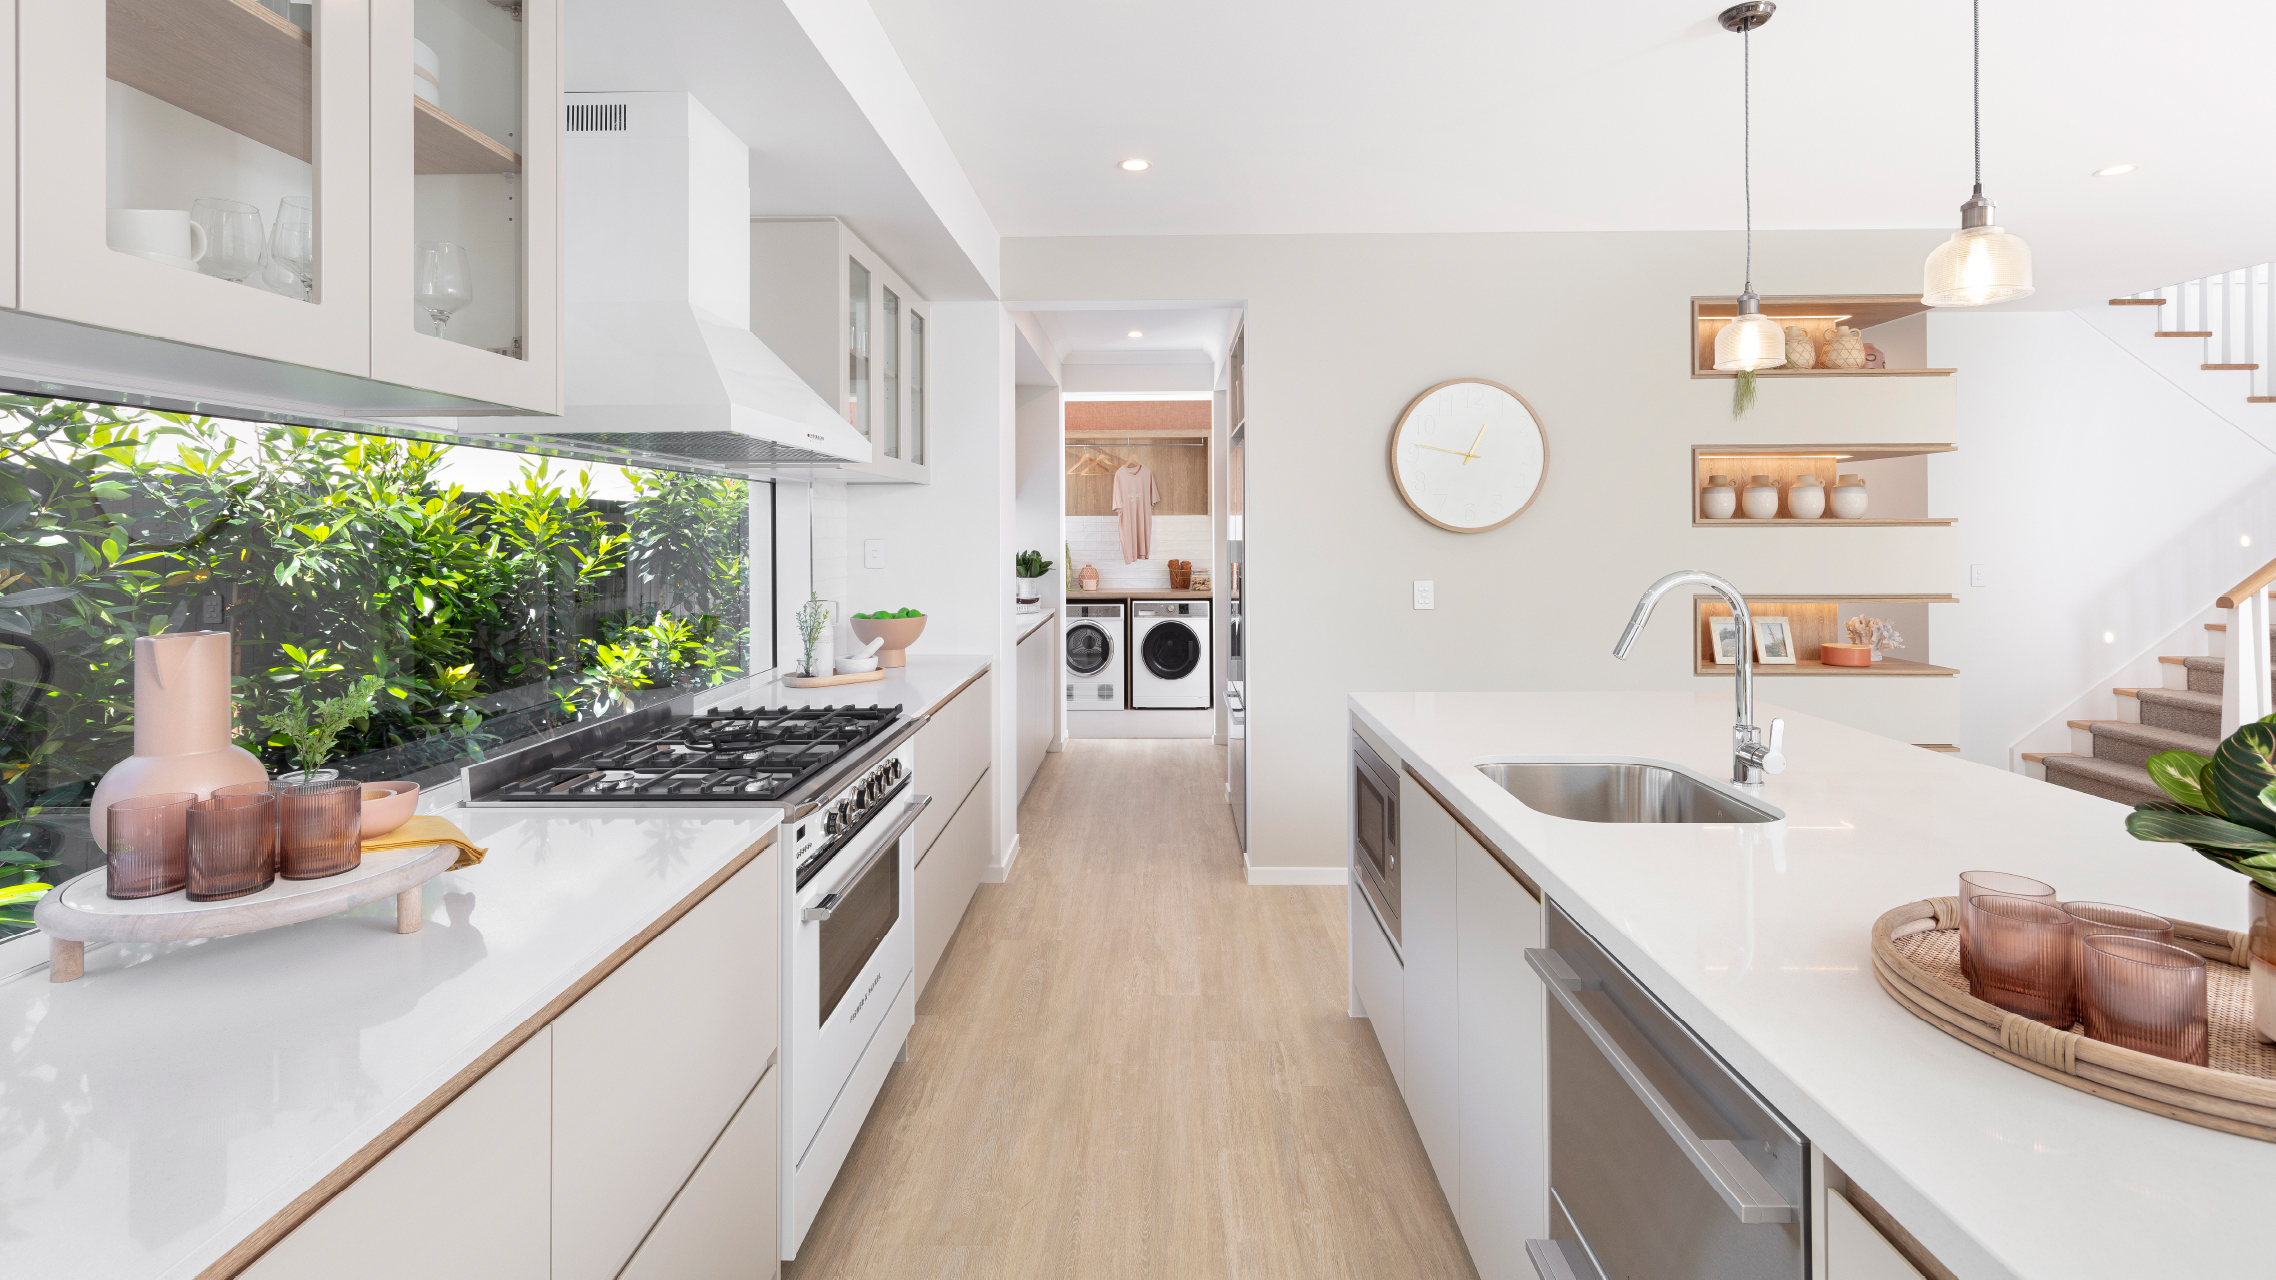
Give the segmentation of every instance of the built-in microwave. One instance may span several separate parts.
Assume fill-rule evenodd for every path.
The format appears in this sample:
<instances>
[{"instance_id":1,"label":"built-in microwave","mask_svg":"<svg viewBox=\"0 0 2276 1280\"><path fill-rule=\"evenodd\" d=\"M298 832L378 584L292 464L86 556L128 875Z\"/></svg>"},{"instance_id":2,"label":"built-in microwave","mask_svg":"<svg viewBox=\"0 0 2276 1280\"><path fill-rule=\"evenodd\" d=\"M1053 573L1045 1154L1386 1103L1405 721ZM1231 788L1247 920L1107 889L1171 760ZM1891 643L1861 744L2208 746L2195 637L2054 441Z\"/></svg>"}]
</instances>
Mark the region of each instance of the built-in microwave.
<instances>
[{"instance_id":1,"label":"built-in microwave","mask_svg":"<svg viewBox=\"0 0 2276 1280\"><path fill-rule=\"evenodd\" d=\"M1352 772L1351 856L1352 872L1395 946L1401 945L1400 916L1399 790L1396 771L1356 733L1351 738Z\"/></svg>"}]
</instances>

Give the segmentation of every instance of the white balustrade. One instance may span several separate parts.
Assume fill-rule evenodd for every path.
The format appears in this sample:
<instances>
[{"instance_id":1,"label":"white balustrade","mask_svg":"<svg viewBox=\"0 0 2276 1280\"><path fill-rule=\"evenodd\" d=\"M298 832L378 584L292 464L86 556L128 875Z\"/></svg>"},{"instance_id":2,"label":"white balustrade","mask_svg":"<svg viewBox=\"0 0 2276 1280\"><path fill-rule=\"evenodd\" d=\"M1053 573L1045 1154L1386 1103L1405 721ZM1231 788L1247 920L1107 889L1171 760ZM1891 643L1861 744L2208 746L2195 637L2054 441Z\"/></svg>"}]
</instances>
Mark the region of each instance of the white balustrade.
<instances>
[{"instance_id":1,"label":"white balustrade","mask_svg":"<svg viewBox=\"0 0 2276 1280\"><path fill-rule=\"evenodd\" d=\"M2276 350L2272 350L2272 338L2276 338L2276 264L2264 263L2129 295L2135 298L2160 298L2167 304L2160 310L2158 328L2160 332L2206 333L2204 364L2258 365L2248 375L2250 397L2270 396L2276 370Z\"/></svg>"}]
</instances>

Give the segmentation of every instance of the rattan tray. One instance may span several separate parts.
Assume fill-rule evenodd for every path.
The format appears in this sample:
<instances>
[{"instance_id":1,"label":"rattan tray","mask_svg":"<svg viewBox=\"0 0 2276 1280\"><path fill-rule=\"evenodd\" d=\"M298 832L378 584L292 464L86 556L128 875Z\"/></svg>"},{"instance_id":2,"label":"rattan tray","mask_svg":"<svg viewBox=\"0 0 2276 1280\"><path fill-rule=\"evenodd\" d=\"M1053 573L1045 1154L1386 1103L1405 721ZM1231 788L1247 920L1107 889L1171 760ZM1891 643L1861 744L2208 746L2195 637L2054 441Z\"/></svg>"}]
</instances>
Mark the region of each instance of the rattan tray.
<instances>
[{"instance_id":1,"label":"rattan tray","mask_svg":"<svg viewBox=\"0 0 2276 1280\"><path fill-rule=\"evenodd\" d=\"M1958 965L1958 900L1950 896L1909 903L1885 914L1873 924L1872 946L1875 974L1883 988L1908 1010L1981 1051L2041 1076L2128 1106L2230 1133L2276 1142L2276 1046L2261 1040L2253 1026L2248 944L2243 933L2176 920L2176 942L2208 960L2210 1067L2196 1067L2096 1041L2074 1030L2058 1030L1970 996Z\"/></svg>"}]
</instances>

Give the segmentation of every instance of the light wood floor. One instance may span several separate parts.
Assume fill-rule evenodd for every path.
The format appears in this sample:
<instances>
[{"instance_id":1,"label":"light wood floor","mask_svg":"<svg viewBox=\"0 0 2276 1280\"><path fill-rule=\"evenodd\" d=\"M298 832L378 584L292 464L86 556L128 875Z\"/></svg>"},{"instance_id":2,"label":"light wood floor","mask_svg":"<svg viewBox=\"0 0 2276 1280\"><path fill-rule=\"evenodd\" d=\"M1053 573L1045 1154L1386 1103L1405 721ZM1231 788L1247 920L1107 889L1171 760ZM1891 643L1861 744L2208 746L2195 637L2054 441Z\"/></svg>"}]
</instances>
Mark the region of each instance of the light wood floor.
<instances>
[{"instance_id":1,"label":"light wood floor","mask_svg":"<svg viewBox=\"0 0 2276 1280\"><path fill-rule=\"evenodd\" d=\"M1222 750L1204 740L1074 740L1045 763L1019 815L1023 849L1007 885L984 885L918 1006L906 1064L896 1067L788 1276L800 1280L960 1277L1475 1277L1446 1204L1367 1023L1348 1018L1343 888L1247 886L1224 799Z\"/></svg>"}]
</instances>

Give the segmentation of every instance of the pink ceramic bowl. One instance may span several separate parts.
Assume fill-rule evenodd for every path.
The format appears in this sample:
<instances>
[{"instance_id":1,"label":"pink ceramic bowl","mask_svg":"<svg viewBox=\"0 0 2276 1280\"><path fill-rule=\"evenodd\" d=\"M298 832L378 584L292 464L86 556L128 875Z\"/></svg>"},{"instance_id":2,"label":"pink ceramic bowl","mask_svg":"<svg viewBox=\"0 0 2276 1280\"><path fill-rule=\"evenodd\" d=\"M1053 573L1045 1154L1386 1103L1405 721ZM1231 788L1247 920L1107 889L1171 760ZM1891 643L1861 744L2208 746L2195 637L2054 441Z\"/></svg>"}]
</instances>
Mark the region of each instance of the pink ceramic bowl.
<instances>
[{"instance_id":1,"label":"pink ceramic bowl","mask_svg":"<svg viewBox=\"0 0 2276 1280\"><path fill-rule=\"evenodd\" d=\"M361 837L367 840L389 833L402 826L415 815L420 788L418 783L395 781L391 782L369 782L362 784Z\"/></svg>"},{"instance_id":2,"label":"pink ceramic bowl","mask_svg":"<svg viewBox=\"0 0 2276 1280\"><path fill-rule=\"evenodd\" d=\"M906 666L905 649L915 642L924 630L927 618L922 615L910 618L875 619L853 618L849 620L851 631L862 644L882 638L882 646L877 655L880 667L889 668Z\"/></svg>"}]
</instances>

